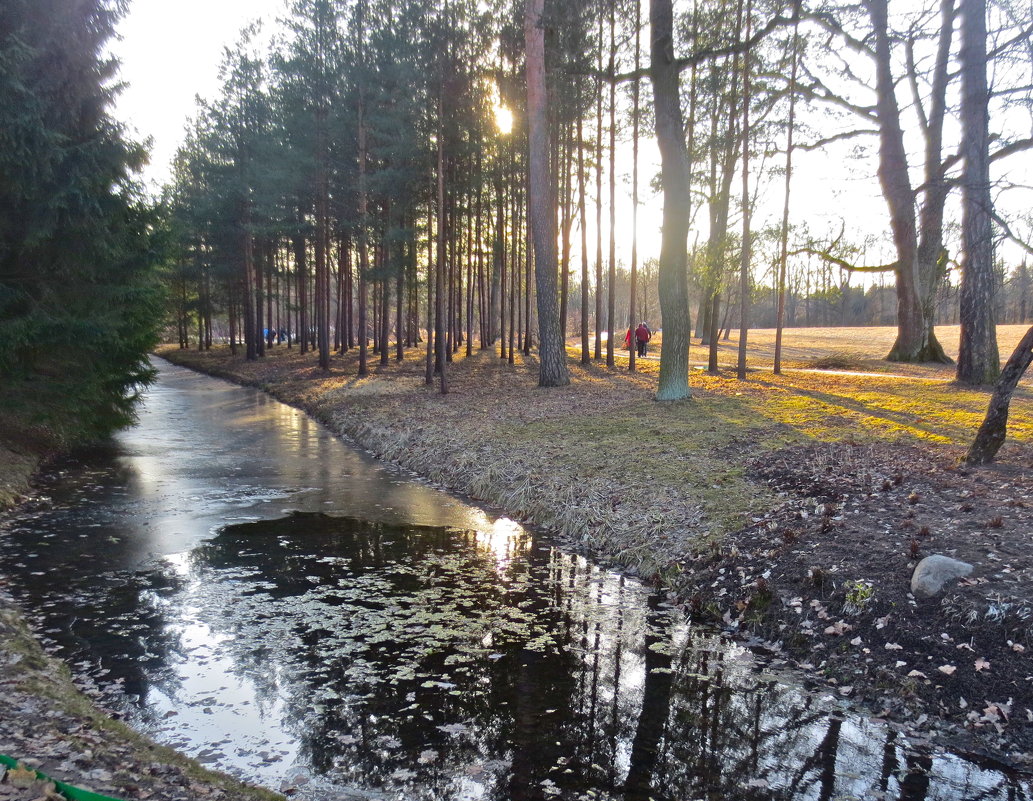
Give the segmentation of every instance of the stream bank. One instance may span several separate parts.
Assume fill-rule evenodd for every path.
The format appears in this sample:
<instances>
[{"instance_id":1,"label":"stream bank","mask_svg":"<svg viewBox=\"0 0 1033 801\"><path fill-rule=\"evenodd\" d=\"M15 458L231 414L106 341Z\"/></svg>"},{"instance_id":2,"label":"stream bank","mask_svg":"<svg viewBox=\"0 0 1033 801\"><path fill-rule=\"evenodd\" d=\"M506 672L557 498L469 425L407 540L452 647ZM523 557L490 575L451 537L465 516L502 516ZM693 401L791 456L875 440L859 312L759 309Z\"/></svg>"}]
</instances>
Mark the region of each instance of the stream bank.
<instances>
[{"instance_id":1,"label":"stream bank","mask_svg":"<svg viewBox=\"0 0 1033 801\"><path fill-rule=\"evenodd\" d=\"M451 393L443 397L423 383L422 364L416 360L374 368L371 377L356 379L353 355L336 358L329 374L317 369L310 358L282 349L251 365L222 348L204 354L168 348L159 353L173 362L259 388L307 412L372 454L548 531L566 546L669 589L672 602L742 635L756 647L798 666L814 685L858 702L896 726L1025 770L1033 763L1033 678L1026 649L1032 647L1029 593L1033 580L1029 517L1033 488L1029 442L1019 442L989 469L972 472L956 467L960 446L874 432L850 417L880 414L847 396L866 378L838 376L738 382L720 377L699 377L693 400L675 405L650 402L655 376L576 368L571 388L537 390L533 363L510 366L486 353L455 363L450 371ZM911 598L908 583L916 560L931 553L945 553L977 564L972 578L930 601ZM839 436L811 435L780 409L833 422Z\"/></svg>"}]
</instances>

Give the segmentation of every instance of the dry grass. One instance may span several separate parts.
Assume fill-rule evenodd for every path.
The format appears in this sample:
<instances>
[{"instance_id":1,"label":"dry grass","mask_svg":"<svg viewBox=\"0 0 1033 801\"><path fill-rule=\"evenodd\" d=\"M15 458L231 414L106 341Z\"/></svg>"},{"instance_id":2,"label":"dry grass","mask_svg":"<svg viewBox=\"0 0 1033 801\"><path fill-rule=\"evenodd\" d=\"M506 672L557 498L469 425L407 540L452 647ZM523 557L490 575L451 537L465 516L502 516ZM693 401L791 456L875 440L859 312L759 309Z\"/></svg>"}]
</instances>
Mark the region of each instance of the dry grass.
<instances>
[{"instance_id":1,"label":"dry grass","mask_svg":"<svg viewBox=\"0 0 1033 801\"><path fill-rule=\"evenodd\" d=\"M328 373L315 368L313 356L278 348L260 362L249 364L222 348L205 354L165 347L159 353L175 361L267 389L281 399L305 409L373 453L556 534L579 549L616 562L643 575L664 574L687 553L716 547L722 536L779 501L747 476L748 465L784 447L812 442L907 440L958 450L966 445L986 408L987 392L953 387L941 366L908 366L913 378L890 372L900 366L881 362L877 374L850 375L797 371L778 376L756 369L747 381L695 372L692 401L655 404L656 359L640 360L637 374L571 361L572 386L560 389L538 389L534 357L509 365L491 352L459 353L449 370L450 392L446 397L424 383L424 353L414 348L401 363L372 364L370 377L356 378L356 355L335 356ZM848 348L866 360L892 332L833 329L824 353ZM1011 453L1024 455L1033 439L1033 393L1024 386L1014 401ZM787 346L798 358L820 358L821 331L787 332ZM764 332L753 332L754 358L763 365L767 345Z\"/></svg>"},{"instance_id":2,"label":"dry grass","mask_svg":"<svg viewBox=\"0 0 1033 801\"><path fill-rule=\"evenodd\" d=\"M29 482L40 461L41 456L29 453L20 453L5 447L0 443L0 511L10 508L19 502L29 490Z\"/></svg>"}]
</instances>

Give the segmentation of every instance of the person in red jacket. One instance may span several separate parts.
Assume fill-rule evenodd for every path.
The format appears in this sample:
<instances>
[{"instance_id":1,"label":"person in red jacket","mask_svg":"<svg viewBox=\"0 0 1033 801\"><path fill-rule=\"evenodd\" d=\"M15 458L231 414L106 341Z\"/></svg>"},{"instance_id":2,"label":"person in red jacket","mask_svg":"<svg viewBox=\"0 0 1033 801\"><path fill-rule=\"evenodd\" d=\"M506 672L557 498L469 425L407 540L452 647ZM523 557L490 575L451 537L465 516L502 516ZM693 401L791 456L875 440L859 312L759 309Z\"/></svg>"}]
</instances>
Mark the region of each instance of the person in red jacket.
<instances>
[{"instance_id":1,"label":"person in red jacket","mask_svg":"<svg viewBox=\"0 0 1033 801\"><path fill-rule=\"evenodd\" d=\"M635 331L635 336L637 344L638 356L645 357L646 355L647 344L651 338L651 331L647 325L643 320L638 326Z\"/></svg>"}]
</instances>

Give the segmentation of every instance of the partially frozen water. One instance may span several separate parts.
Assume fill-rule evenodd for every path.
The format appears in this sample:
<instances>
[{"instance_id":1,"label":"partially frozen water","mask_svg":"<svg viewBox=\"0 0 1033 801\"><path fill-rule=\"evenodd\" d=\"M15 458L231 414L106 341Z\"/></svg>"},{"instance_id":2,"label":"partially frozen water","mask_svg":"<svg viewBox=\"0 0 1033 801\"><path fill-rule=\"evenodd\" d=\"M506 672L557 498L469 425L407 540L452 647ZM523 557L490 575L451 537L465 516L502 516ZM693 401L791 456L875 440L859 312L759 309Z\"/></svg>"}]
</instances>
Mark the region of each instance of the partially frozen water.
<instances>
[{"instance_id":1,"label":"partially frozen water","mask_svg":"<svg viewBox=\"0 0 1033 801\"><path fill-rule=\"evenodd\" d=\"M625 801L710 799L1029 799L1029 784L1005 771L931 749L851 710L835 694L802 686L774 660L760 659L740 645L690 625L648 588L538 541L522 528L375 463L296 411L256 392L164 365L137 427L117 437L113 449L55 472L45 489L50 502L6 525L0 567L59 653L112 704L154 737L219 768L303 799L621 799Z\"/></svg>"}]
</instances>

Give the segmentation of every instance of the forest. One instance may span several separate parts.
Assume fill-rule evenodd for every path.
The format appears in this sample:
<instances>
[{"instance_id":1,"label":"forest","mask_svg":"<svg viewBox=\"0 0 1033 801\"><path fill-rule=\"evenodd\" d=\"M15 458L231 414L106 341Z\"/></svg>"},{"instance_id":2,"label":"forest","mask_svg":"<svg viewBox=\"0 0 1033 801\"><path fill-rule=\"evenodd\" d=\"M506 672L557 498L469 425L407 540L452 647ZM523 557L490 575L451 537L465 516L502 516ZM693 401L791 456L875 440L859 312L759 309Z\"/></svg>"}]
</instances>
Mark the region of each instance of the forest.
<instances>
[{"instance_id":1,"label":"forest","mask_svg":"<svg viewBox=\"0 0 1033 801\"><path fill-rule=\"evenodd\" d=\"M743 1L682 4L584 0L526 8L522 2L292 2L274 36L254 25L225 54L220 95L200 102L166 199L173 248L168 270L180 346L227 341L253 359L279 344L311 351L324 369L334 353L358 348L360 376L372 357L385 364L420 343L427 346L428 382L436 375L447 390L447 364L458 349L495 348L503 359L547 341L576 344L581 358L614 364L627 328L646 318L664 327L661 394L687 395L684 363L689 331L711 348L732 329L792 326L838 323L898 325L891 361L945 361L933 323L959 321L964 331L956 378L972 385L993 382L1000 368L992 324L1029 319L1028 213L1008 200L1022 197L1021 179L1008 176L1030 145L1030 11L1013 2L815 5ZM861 172L880 187L886 208L882 238L811 229L793 214L793 155L824 151L848 181ZM659 187L665 204L660 258L640 259L642 197ZM543 78L542 115L528 106L535 60ZM542 129L543 184L534 179L535 127ZM534 205L546 204L538 228L557 230L535 247ZM534 60L528 43L541 36Z\"/></svg>"}]
</instances>

